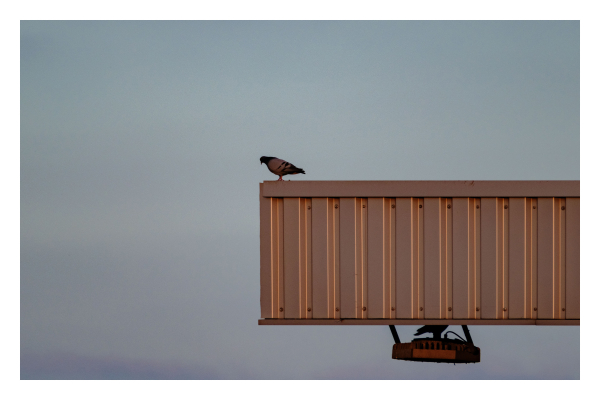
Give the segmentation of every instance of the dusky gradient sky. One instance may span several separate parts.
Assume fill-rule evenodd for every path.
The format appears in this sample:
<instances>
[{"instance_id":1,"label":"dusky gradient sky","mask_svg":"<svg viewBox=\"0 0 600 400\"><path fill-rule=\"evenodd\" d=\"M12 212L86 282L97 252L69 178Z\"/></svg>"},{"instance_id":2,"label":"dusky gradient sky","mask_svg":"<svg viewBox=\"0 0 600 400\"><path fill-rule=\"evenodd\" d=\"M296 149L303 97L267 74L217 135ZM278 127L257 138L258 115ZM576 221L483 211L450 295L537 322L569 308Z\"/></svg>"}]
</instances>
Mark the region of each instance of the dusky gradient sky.
<instances>
[{"instance_id":1,"label":"dusky gradient sky","mask_svg":"<svg viewBox=\"0 0 600 400\"><path fill-rule=\"evenodd\" d=\"M469 327L475 343L482 348L482 363L462 366L402 362L391 359L392 338L387 326L353 327L260 327L258 182L277 178L258 162L261 155L282 157L307 171L291 180L528 180L580 179L580 25L578 21L337 21L177 21L167 22L115 21L22 21L20 43L21 214L20 325L21 379L580 379L580 327ZM397 327L402 341L411 339L416 327Z\"/></svg>"}]
</instances>

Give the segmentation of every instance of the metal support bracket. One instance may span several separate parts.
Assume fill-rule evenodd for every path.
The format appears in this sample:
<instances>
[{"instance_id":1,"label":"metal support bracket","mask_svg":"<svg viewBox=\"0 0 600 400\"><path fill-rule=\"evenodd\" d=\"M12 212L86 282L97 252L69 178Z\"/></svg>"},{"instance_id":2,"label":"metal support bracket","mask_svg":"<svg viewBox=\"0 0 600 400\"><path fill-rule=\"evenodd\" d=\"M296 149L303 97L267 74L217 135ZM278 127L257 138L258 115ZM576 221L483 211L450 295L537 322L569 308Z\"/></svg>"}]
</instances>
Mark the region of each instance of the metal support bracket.
<instances>
[{"instance_id":1,"label":"metal support bracket","mask_svg":"<svg viewBox=\"0 0 600 400\"><path fill-rule=\"evenodd\" d=\"M469 331L467 325L462 325L463 333L464 331L466 341L470 344L474 344Z\"/></svg>"},{"instance_id":2,"label":"metal support bracket","mask_svg":"<svg viewBox=\"0 0 600 400\"><path fill-rule=\"evenodd\" d=\"M389 327L390 329L395 342L397 344L401 343L401 342L395 327L394 325L389 325Z\"/></svg>"}]
</instances>

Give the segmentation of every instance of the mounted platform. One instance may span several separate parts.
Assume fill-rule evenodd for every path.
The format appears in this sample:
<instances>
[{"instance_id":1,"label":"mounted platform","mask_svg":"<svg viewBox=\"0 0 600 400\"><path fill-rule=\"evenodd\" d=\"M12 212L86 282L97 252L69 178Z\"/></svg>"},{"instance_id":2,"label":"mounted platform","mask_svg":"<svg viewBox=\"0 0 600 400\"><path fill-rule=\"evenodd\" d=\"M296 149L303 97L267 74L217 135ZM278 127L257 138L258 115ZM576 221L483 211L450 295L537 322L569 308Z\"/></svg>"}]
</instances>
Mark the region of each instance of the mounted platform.
<instances>
[{"instance_id":1,"label":"mounted platform","mask_svg":"<svg viewBox=\"0 0 600 400\"><path fill-rule=\"evenodd\" d=\"M393 350L392 359L426 362L447 363L475 363L480 362L481 354L480 349L472 344L462 343L452 340L417 339L409 343L398 343L393 346Z\"/></svg>"}]
</instances>

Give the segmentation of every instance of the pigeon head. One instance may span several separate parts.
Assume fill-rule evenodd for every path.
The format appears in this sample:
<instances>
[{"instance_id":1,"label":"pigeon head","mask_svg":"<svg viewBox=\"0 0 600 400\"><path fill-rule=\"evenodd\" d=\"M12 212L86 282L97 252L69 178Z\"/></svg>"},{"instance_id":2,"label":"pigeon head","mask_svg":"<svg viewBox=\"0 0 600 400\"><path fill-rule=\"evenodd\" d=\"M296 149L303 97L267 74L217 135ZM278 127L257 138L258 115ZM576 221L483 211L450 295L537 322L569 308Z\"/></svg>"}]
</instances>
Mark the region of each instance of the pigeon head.
<instances>
[{"instance_id":1,"label":"pigeon head","mask_svg":"<svg viewBox=\"0 0 600 400\"><path fill-rule=\"evenodd\" d=\"M272 159L275 157L262 156L260 159L261 164L265 163L266 164Z\"/></svg>"}]
</instances>

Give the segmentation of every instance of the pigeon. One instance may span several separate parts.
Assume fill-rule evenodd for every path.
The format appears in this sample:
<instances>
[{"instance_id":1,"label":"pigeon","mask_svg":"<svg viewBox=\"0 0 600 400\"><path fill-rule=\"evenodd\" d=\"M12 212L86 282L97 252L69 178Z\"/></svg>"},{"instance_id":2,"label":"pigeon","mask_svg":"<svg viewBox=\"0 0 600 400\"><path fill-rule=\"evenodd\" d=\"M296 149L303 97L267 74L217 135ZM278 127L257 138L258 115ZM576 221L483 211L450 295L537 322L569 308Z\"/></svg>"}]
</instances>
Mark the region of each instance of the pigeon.
<instances>
[{"instance_id":1,"label":"pigeon","mask_svg":"<svg viewBox=\"0 0 600 400\"><path fill-rule=\"evenodd\" d=\"M432 333L434 339L441 339L441 333L449 326L447 325L425 325L417 330L417 333L414 334L414 336L419 336L425 333Z\"/></svg>"},{"instance_id":2,"label":"pigeon","mask_svg":"<svg viewBox=\"0 0 600 400\"><path fill-rule=\"evenodd\" d=\"M274 174L279 176L278 181L283 181L282 176L290 174L305 174L305 171L303 169L295 167L294 165L279 158L263 156L260 159L261 164L265 163L270 171Z\"/></svg>"}]
</instances>

